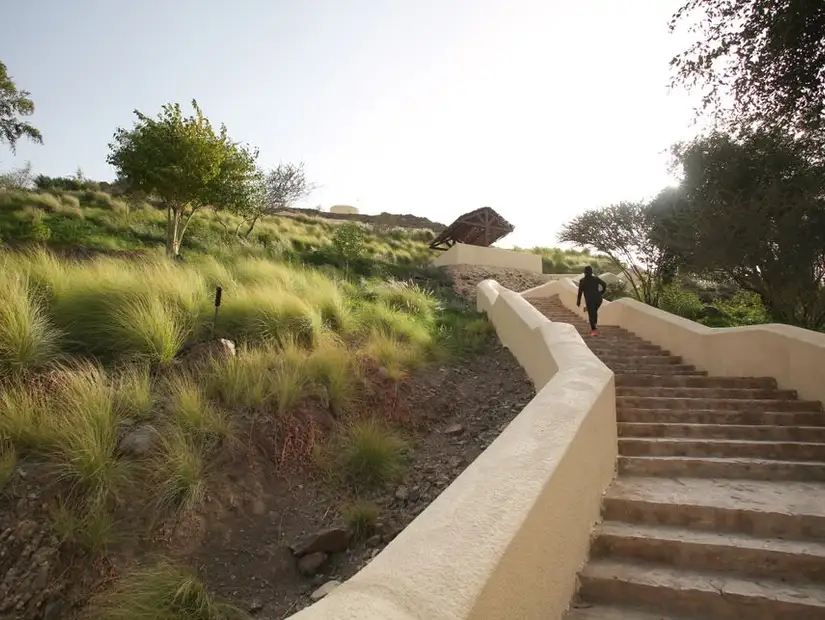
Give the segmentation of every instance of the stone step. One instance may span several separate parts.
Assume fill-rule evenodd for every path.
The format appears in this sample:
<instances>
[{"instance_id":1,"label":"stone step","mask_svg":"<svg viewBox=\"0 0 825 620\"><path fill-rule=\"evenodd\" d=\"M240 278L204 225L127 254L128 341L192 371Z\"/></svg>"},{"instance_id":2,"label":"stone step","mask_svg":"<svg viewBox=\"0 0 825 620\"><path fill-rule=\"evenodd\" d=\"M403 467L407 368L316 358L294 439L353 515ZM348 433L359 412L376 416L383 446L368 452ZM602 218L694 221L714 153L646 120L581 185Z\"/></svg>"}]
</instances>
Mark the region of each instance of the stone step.
<instances>
[{"instance_id":1,"label":"stone step","mask_svg":"<svg viewBox=\"0 0 825 620\"><path fill-rule=\"evenodd\" d=\"M675 398L698 398L764 400L794 400L798 396L796 390L788 390L753 388L709 387L689 387L641 386L616 386L616 396L629 396Z\"/></svg>"},{"instance_id":2,"label":"stone step","mask_svg":"<svg viewBox=\"0 0 825 620\"><path fill-rule=\"evenodd\" d=\"M682 358L678 356L666 355L633 355L632 357L624 356L619 353L612 352L610 353L596 354L600 359L608 365L612 362L623 363L627 363L631 362L635 365L657 366L676 365L682 364Z\"/></svg>"},{"instance_id":3,"label":"stone step","mask_svg":"<svg viewBox=\"0 0 825 620\"><path fill-rule=\"evenodd\" d=\"M607 521L597 526L591 548L591 557L624 559L661 564L701 571L732 572L755 578L765 577L778 579L791 578L795 581L825 583L825 543L759 538L741 534L721 533L671 527Z\"/></svg>"},{"instance_id":4,"label":"stone step","mask_svg":"<svg viewBox=\"0 0 825 620\"><path fill-rule=\"evenodd\" d=\"M695 376L704 377L708 372L697 370L693 365L679 364L655 365L647 364L636 364L629 360L621 362L611 362L605 364L617 375L633 376L631 375L649 376L653 375L658 376Z\"/></svg>"},{"instance_id":5,"label":"stone step","mask_svg":"<svg viewBox=\"0 0 825 620\"><path fill-rule=\"evenodd\" d=\"M816 411L806 412L782 411L751 411L707 409L661 409L638 407L631 407L624 405L617 408L617 418L619 422L669 423L702 424L762 425L773 426L813 426L820 427L825 425L825 413Z\"/></svg>"},{"instance_id":6,"label":"stone step","mask_svg":"<svg viewBox=\"0 0 825 620\"><path fill-rule=\"evenodd\" d=\"M768 377L727 377L705 376L697 377L691 376L657 375L621 374L617 373L615 379L616 386L627 387L633 386L666 387L728 388L771 389L777 389L776 379Z\"/></svg>"},{"instance_id":7,"label":"stone step","mask_svg":"<svg viewBox=\"0 0 825 620\"><path fill-rule=\"evenodd\" d=\"M667 438L631 438L623 437L618 440L620 454L626 456L673 456L731 458L755 458L769 460L806 461L825 462L825 443L756 441L717 439Z\"/></svg>"},{"instance_id":8,"label":"stone step","mask_svg":"<svg viewBox=\"0 0 825 620\"><path fill-rule=\"evenodd\" d=\"M764 537L794 539L825 539L825 484L814 482L789 482L688 478L632 477L617 477L605 493L603 504L603 518L607 520L676 526L707 530L735 532Z\"/></svg>"},{"instance_id":9,"label":"stone step","mask_svg":"<svg viewBox=\"0 0 825 620\"><path fill-rule=\"evenodd\" d=\"M658 346L644 341L629 341L613 340L597 337L588 337L587 344L594 352L627 351L650 351L656 354L668 354L665 350Z\"/></svg>"},{"instance_id":10,"label":"stone step","mask_svg":"<svg viewBox=\"0 0 825 620\"><path fill-rule=\"evenodd\" d=\"M682 616L678 617L669 615L665 616L661 612L641 610L637 608L597 605L582 603L575 603L573 607L563 616L563 620L699 620L697 617L689 618Z\"/></svg>"},{"instance_id":11,"label":"stone step","mask_svg":"<svg viewBox=\"0 0 825 620\"><path fill-rule=\"evenodd\" d=\"M655 438L697 438L766 441L783 441L825 443L825 427L819 426L805 427L801 426L714 424L618 422L618 435L622 437Z\"/></svg>"},{"instance_id":12,"label":"stone step","mask_svg":"<svg viewBox=\"0 0 825 620\"><path fill-rule=\"evenodd\" d=\"M740 579L727 574L715 572L699 572L651 564L605 560L591 561L580 574L580 595L583 600L599 603L632 605L654 609L665 614L698 616L714 620L825 620L825 588L812 584L795 584L765 579L760 580Z\"/></svg>"},{"instance_id":13,"label":"stone step","mask_svg":"<svg viewBox=\"0 0 825 620\"><path fill-rule=\"evenodd\" d=\"M738 458L619 456L618 463L618 470L621 475L638 476L709 478L775 481L794 481L825 482L825 463L819 462L790 461Z\"/></svg>"},{"instance_id":14,"label":"stone step","mask_svg":"<svg viewBox=\"0 0 825 620\"><path fill-rule=\"evenodd\" d=\"M670 397L642 396L616 396L617 408L621 407L655 409L693 410L726 410L749 411L775 411L822 412L822 406L820 402L814 401L783 399L745 399Z\"/></svg>"}]
</instances>

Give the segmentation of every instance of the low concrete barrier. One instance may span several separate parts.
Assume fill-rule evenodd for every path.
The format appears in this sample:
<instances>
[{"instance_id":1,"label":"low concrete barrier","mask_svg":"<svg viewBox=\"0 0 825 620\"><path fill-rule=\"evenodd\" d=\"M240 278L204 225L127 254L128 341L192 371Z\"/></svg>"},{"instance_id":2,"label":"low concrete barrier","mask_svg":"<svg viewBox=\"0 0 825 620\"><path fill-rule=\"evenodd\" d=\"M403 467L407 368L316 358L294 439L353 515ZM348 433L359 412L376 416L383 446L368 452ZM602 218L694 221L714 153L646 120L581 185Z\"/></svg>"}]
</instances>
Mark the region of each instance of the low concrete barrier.
<instances>
[{"instance_id":1,"label":"low concrete barrier","mask_svg":"<svg viewBox=\"0 0 825 620\"><path fill-rule=\"evenodd\" d=\"M682 356L686 362L713 375L724 376L773 376L784 389L796 389L803 399L825 401L825 334L783 324L774 324L729 328L711 328L628 298L624 298L611 302L605 301L599 313L599 324L620 326L676 355ZM521 294L526 299L559 295L561 301L568 309L576 311L576 285L568 278L540 285Z\"/></svg>"},{"instance_id":2,"label":"low concrete barrier","mask_svg":"<svg viewBox=\"0 0 825 620\"><path fill-rule=\"evenodd\" d=\"M542 261L541 256L532 253L515 251L493 247L484 247L458 243L442 253L433 261L433 265L439 267L459 264L490 266L509 269L514 269L542 274Z\"/></svg>"},{"instance_id":3,"label":"low concrete barrier","mask_svg":"<svg viewBox=\"0 0 825 620\"><path fill-rule=\"evenodd\" d=\"M298 620L560 620L575 591L576 575L587 559L592 528L600 516L601 496L614 476L617 448L613 373L592 354L572 326L552 323L520 296L487 279L478 286L478 308L489 315L503 343L510 349L536 385L537 395L505 430L453 483L365 568L321 601L292 617Z\"/></svg>"}]
</instances>

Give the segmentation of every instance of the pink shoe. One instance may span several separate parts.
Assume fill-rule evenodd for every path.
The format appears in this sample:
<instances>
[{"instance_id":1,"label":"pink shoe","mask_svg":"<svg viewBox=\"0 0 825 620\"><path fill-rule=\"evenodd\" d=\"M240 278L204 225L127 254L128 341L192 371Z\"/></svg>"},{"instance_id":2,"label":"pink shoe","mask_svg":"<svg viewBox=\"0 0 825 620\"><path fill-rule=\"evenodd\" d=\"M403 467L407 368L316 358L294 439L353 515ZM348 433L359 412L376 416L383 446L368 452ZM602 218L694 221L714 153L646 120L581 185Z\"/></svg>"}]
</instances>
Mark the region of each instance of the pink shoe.
<instances>
[{"instance_id":1,"label":"pink shoe","mask_svg":"<svg viewBox=\"0 0 825 620\"><path fill-rule=\"evenodd\" d=\"M599 334L598 330L596 329L591 329L590 332L590 336L598 336Z\"/></svg>"}]
</instances>

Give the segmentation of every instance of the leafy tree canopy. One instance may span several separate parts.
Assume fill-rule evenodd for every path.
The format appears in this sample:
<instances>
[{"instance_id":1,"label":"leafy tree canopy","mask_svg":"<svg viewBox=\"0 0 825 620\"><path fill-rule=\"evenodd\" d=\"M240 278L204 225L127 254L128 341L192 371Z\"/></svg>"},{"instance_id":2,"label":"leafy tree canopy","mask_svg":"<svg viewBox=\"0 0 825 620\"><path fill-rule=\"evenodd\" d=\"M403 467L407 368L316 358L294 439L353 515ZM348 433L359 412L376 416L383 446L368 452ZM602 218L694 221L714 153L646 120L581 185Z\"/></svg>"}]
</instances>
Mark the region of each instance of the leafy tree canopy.
<instances>
[{"instance_id":1,"label":"leafy tree canopy","mask_svg":"<svg viewBox=\"0 0 825 620\"><path fill-rule=\"evenodd\" d=\"M107 161L116 168L119 176L128 186L131 191L157 197L167 208L169 217L167 250L170 255L176 256L188 223L196 211L205 206L221 209L242 208L254 195L252 188L257 174L255 163L258 153L229 139L225 125L216 131L193 99L194 116L184 116L179 104L166 104L155 119L135 110L138 120L131 130L120 128L116 131Z\"/></svg>"},{"instance_id":2,"label":"leafy tree canopy","mask_svg":"<svg viewBox=\"0 0 825 620\"><path fill-rule=\"evenodd\" d=\"M674 147L674 155L684 174L679 196L670 201L670 216L663 208L658 215L666 219L667 243L696 271L734 281L743 288L759 295L774 318L784 322L815 328L825 325L825 166L809 156L810 146L780 129L756 129L736 137L721 133L714 133Z\"/></svg>"},{"instance_id":3,"label":"leafy tree canopy","mask_svg":"<svg viewBox=\"0 0 825 620\"><path fill-rule=\"evenodd\" d=\"M8 74L6 65L0 60L0 142L5 142L14 154L16 150L16 145L19 139L26 137L36 143L42 143L42 133L32 125L23 121L21 117L30 116L34 111L34 104L28 91L18 90L14 82Z\"/></svg>"},{"instance_id":4,"label":"leafy tree canopy","mask_svg":"<svg viewBox=\"0 0 825 620\"><path fill-rule=\"evenodd\" d=\"M670 26L672 31L681 23L696 20L691 30L698 38L687 50L673 58L671 62L675 81L700 90L703 96L703 110L713 109L720 118L732 121L732 125L778 125L806 131L822 131L825 127L825 3L813 0L688 0L673 17Z\"/></svg>"},{"instance_id":5,"label":"leafy tree canopy","mask_svg":"<svg viewBox=\"0 0 825 620\"><path fill-rule=\"evenodd\" d=\"M651 305L657 305L662 279L669 273L673 257L666 247L662 245L655 233L657 222L652 216L648 204L635 202L624 202L588 211L564 225L559 235L559 241L590 248L606 255L615 262L630 283L637 298Z\"/></svg>"}]
</instances>

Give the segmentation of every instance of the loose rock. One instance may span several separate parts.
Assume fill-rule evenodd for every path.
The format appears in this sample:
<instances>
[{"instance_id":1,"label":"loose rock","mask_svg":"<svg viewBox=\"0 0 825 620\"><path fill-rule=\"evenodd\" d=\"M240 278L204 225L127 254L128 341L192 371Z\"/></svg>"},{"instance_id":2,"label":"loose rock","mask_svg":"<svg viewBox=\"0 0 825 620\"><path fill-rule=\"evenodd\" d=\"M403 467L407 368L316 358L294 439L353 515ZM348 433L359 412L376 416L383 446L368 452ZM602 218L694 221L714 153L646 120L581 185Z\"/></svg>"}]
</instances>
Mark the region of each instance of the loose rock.
<instances>
[{"instance_id":1,"label":"loose rock","mask_svg":"<svg viewBox=\"0 0 825 620\"><path fill-rule=\"evenodd\" d=\"M303 537L292 544L290 548L295 556L299 557L313 553L320 552L331 554L345 551L349 548L350 542L350 535L348 531L340 528L333 528Z\"/></svg>"},{"instance_id":2,"label":"loose rock","mask_svg":"<svg viewBox=\"0 0 825 620\"><path fill-rule=\"evenodd\" d=\"M317 601L323 598L329 594L342 584L336 580L332 580L327 582L323 585L314 591L310 596L311 600Z\"/></svg>"},{"instance_id":3,"label":"loose rock","mask_svg":"<svg viewBox=\"0 0 825 620\"><path fill-rule=\"evenodd\" d=\"M458 435L464 432L464 427L460 424L453 424L445 428L444 434L453 436Z\"/></svg>"},{"instance_id":4,"label":"loose rock","mask_svg":"<svg viewBox=\"0 0 825 620\"><path fill-rule=\"evenodd\" d=\"M328 554L321 552L315 552L301 557L298 562L298 571L305 576L313 576L317 574L328 558Z\"/></svg>"},{"instance_id":5,"label":"loose rock","mask_svg":"<svg viewBox=\"0 0 825 620\"><path fill-rule=\"evenodd\" d=\"M157 433L151 425L141 425L130 431L124 436L119 443L119 450L126 455L139 457L144 456L149 453L155 444L158 437Z\"/></svg>"}]
</instances>

